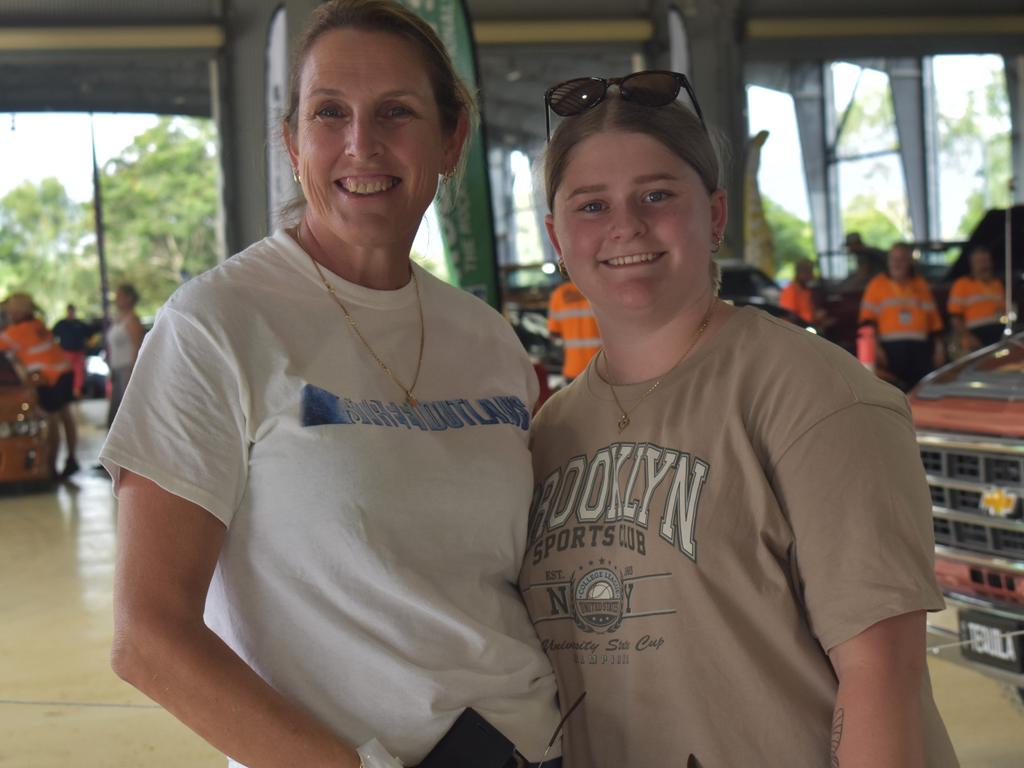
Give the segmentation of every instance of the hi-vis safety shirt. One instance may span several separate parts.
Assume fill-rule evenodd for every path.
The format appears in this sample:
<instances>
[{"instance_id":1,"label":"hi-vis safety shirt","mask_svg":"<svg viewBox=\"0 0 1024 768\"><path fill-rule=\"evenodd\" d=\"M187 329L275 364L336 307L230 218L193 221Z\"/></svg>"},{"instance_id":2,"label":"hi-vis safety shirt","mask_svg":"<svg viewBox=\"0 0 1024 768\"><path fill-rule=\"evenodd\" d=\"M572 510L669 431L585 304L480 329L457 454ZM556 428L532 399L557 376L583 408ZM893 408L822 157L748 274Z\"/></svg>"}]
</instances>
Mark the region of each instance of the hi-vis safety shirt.
<instances>
[{"instance_id":1,"label":"hi-vis safety shirt","mask_svg":"<svg viewBox=\"0 0 1024 768\"><path fill-rule=\"evenodd\" d=\"M810 289L793 280L782 290L779 300L779 305L793 313L809 324L815 321L815 308L812 293Z\"/></svg>"},{"instance_id":2,"label":"hi-vis safety shirt","mask_svg":"<svg viewBox=\"0 0 1024 768\"><path fill-rule=\"evenodd\" d=\"M599 350L602 344L599 329L591 307L588 301L573 283L567 282L555 288L549 299L548 328L551 333L560 335L564 343L564 360L562 374L567 378L576 378L584 370L591 359Z\"/></svg>"},{"instance_id":3,"label":"hi-vis safety shirt","mask_svg":"<svg viewBox=\"0 0 1024 768\"><path fill-rule=\"evenodd\" d=\"M973 328L1000 323L1005 305L1004 287L1002 282L995 278L985 281L977 280L970 276L963 276L955 281L952 286L947 306L949 314L961 316L968 328Z\"/></svg>"},{"instance_id":4,"label":"hi-vis safety shirt","mask_svg":"<svg viewBox=\"0 0 1024 768\"><path fill-rule=\"evenodd\" d=\"M30 373L38 372L44 384L52 387L62 374L71 371L71 365L65 353L52 334L40 320L32 319L9 325L0 334L0 351L9 350L13 351L19 363Z\"/></svg>"},{"instance_id":5,"label":"hi-vis safety shirt","mask_svg":"<svg viewBox=\"0 0 1024 768\"><path fill-rule=\"evenodd\" d=\"M881 341L925 341L931 335L942 330L943 324L932 293L926 281L920 276L912 277L904 283L898 283L884 273L876 276L868 284L862 297L859 323L875 323Z\"/></svg>"}]
</instances>

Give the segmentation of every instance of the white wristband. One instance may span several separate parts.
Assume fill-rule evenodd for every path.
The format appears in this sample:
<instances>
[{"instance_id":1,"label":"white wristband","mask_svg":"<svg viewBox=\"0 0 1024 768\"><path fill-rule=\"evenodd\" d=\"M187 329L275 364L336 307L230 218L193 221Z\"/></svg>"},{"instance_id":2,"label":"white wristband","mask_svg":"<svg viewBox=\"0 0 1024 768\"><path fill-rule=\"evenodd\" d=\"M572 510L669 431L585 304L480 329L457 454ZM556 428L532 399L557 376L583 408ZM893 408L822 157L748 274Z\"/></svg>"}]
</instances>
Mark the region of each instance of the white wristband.
<instances>
[{"instance_id":1,"label":"white wristband","mask_svg":"<svg viewBox=\"0 0 1024 768\"><path fill-rule=\"evenodd\" d=\"M403 768L402 762L390 754L376 738L372 738L367 742L356 749L361 761L363 768Z\"/></svg>"}]
</instances>

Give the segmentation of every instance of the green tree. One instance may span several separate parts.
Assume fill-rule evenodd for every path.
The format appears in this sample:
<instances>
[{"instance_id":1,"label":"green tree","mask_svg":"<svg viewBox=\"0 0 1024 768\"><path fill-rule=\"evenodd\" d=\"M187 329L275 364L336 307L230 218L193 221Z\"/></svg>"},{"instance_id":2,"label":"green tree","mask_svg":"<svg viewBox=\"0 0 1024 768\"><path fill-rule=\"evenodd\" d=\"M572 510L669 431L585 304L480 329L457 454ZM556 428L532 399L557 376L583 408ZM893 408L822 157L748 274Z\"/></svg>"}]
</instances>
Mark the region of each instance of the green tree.
<instances>
[{"instance_id":1,"label":"green tree","mask_svg":"<svg viewBox=\"0 0 1024 768\"><path fill-rule=\"evenodd\" d=\"M771 231L777 276L785 277L791 274L793 266L803 258L814 260L815 256L812 228L810 222L802 219L769 198L762 195L762 201L765 219Z\"/></svg>"},{"instance_id":2,"label":"green tree","mask_svg":"<svg viewBox=\"0 0 1024 768\"><path fill-rule=\"evenodd\" d=\"M841 116L841 132L837 140L837 153L841 156L857 155L864 152L890 149L898 152L898 143L895 126L895 116L890 87L887 80L883 82L876 77L864 82L859 80L850 102Z\"/></svg>"},{"instance_id":3,"label":"green tree","mask_svg":"<svg viewBox=\"0 0 1024 768\"><path fill-rule=\"evenodd\" d=\"M851 200L842 213L843 231L848 232L858 232L866 245L887 250L894 242L907 238L904 232L908 228L905 223L901 224L902 217L897 211L881 208L876 198L865 195L858 195Z\"/></svg>"},{"instance_id":4,"label":"green tree","mask_svg":"<svg viewBox=\"0 0 1024 768\"><path fill-rule=\"evenodd\" d=\"M967 237L988 209L1007 207L1012 200L1008 182L1012 174L1011 145L1009 134L1009 105L1004 76L1001 70L994 69L988 82L979 90L968 92L966 108L953 114L940 112L938 116L940 143L943 165L948 169L976 179L975 188L967 195L964 212L958 224L956 236ZM983 100L983 106L978 105L978 100Z\"/></svg>"},{"instance_id":5,"label":"green tree","mask_svg":"<svg viewBox=\"0 0 1024 768\"><path fill-rule=\"evenodd\" d=\"M141 296L139 312L144 315L153 313L181 282L213 266L222 259L222 250L218 236L218 179L215 129L211 121L176 117L164 117L152 128L139 135L119 156L106 164L103 170L102 181L108 267L111 285L126 281L134 284Z\"/></svg>"},{"instance_id":6,"label":"green tree","mask_svg":"<svg viewBox=\"0 0 1024 768\"><path fill-rule=\"evenodd\" d=\"M26 182L8 192L0 201L0 295L5 296L16 291L29 292L51 321L63 315L65 305L69 302L79 305L84 315L99 309L99 281L95 251L91 242L92 216L89 207L70 199L61 182L54 178L48 178L37 184Z\"/></svg>"}]
</instances>

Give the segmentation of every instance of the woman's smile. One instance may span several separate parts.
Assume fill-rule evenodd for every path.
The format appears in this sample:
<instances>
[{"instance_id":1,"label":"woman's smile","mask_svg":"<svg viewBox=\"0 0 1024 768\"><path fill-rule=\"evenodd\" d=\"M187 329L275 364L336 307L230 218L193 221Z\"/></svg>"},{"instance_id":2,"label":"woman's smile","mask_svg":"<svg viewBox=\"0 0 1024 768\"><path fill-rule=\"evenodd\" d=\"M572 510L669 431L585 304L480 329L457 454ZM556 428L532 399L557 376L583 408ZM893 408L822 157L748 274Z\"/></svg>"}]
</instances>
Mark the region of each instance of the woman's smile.
<instances>
[{"instance_id":1,"label":"woman's smile","mask_svg":"<svg viewBox=\"0 0 1024 768\"><path fill-rule=\"evenodd\" d=\"M660 260L665 255L665 251L657 252L644 252L610 258L601 262L602 266L606 266L614 268L618 268L650 264Z\"/></svg>"}]
</instances>

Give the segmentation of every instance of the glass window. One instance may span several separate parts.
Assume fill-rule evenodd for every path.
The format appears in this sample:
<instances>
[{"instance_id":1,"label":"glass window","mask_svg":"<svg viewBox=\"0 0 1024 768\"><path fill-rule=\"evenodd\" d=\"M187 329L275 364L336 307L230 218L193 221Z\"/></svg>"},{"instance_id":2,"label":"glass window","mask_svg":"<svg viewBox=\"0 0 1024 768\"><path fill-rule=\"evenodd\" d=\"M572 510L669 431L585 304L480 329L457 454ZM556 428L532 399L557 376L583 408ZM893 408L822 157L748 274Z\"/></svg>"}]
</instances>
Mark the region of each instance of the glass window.
<instances>
[{"instance_id":1,"label":"glass window","mask_svg":"<svg viewBox=\"0 0 1024 768\"><path fill-rule=\"evenodd\" d=\"M1012 173L1009 104L1002 57L995 55L949 55L933 57L933 67L936 110L941 236L949 240L966 239L988 209L1006 207L1010 201L1009 183Z\"/></svg>"},{"instance_id":2,"label":"glass window","mask_svg":"<svg viewBox=\"0 0 1024 768\"><path fill-rule=\"evenodd\" d=\"M886 249L896 240L909 238L912 230L907 209L906 186L899 154L899 145L889 79L885 72L852 62L833 62L830 67L833 81L833 103L836 113L836 158L838 174L839 204L844 232L858 232L863 242L872 247Z\"/></svg>"}]
</instances>

